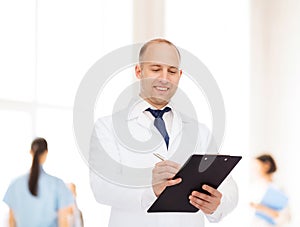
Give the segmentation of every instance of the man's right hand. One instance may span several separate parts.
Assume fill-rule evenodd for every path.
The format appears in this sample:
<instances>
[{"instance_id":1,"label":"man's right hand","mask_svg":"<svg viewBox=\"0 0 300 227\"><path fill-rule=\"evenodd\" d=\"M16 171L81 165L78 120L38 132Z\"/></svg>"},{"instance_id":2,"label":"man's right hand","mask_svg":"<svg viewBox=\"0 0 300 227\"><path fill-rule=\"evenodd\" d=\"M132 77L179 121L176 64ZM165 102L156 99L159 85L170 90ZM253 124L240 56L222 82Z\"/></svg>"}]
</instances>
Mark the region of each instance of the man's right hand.
<instances>
[{"instance_id":1,"label":"man's right hand","mask_svg":"<svg viewBox=\"0 0 300 227\"><path fill-rule=\"evenodd\" d=\"M164 160L166 161L159 162L156 164L152 171L152 184L153 190L156 196L158 197L167 186L170 186L175 185L181 182L182 180L183 179L179 178L172 180L172 179L179 170L181 166L177 163L173 162L169 160Z\"/></svg>"}]
</instances>

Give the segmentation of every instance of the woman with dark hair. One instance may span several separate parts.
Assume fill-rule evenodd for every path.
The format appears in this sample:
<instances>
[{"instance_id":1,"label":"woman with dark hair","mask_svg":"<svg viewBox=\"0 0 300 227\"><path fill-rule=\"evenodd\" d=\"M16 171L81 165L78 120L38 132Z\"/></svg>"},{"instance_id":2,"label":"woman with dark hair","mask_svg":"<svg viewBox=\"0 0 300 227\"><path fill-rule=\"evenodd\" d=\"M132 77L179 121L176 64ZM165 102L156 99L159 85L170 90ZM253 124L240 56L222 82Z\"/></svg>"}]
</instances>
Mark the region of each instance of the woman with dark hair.
<instances>
[{"instance_id":1,"label":"woman with dark hair","mask_svg":"<svg viewBox=\"0 0 300 227\"><path fill-rule=\"evenodd\" d=\"M256 168L259 179L256 180L260 184L255 185L257 194L262 194L262 196L259 201L250 203L251 207L255 209L255 215L252 221L251 226L259 227L282 226L289 221L290 217L288 205L288 198L281 187L278 186L278 183L275 184L274 175L277 170L277 166L275 161L273 157L269 154L263 154L255 158L256 164ZM257 188L261 188L261 192L259 193Z\"/></svg>"},{"instance_id":2,"label":"woman with dark hair","mask_svg":"<svg viewBox=\"0 0 300 227\"><path fill-rule=\"evenodd\" d=\"M261 167L261 171L260 172L262 176L263 177L268 181L273 181L273 173L275 173L277 169L277 165L276 165L275 161L271 155L267 154L264 154L257 157L256 158L259 162L259 166Z\"/></svg>"},{"instance_id":3,"label":"woman with dark hair","mask_svg":"<svg viewBox=\"0 0 300 227\"><path fill-rule=\"evenodd\" d=\"M32 143L30 152L33 158L30 173L23 175L12 182L7 191L4 198L4 202L10 207L9 218L9 227L27 227L29 226L36 227L48 226L51 227L63 227L68 226L67 217L67 212L69 208L74 203L72 195L63 181L58 178L47 174L42 167L47 158L48 150L47 141L43 138L36 138Z\"/></svg>"}]
</instances>

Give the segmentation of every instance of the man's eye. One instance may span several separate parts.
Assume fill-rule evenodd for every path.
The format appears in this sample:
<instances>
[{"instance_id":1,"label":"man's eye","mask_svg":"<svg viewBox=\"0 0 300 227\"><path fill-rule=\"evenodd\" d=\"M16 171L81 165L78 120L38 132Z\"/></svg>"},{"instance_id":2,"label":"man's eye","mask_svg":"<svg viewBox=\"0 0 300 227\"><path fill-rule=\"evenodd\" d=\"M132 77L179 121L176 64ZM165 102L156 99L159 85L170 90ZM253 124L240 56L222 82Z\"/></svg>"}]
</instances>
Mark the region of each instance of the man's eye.
<instances>
[{"instance_id":1,"label":"man's eye","mask_svg":"<svg viewBox=\"0 0 300 227\"><path fill-rule=\"evenodd\" d=\"M160 71L160 69L152 69L152 71L156 72Z\"/></svg>"},{"instance_id":2,"label":"man's eye","mask_svg":"<svg viewBox=\"0 0 300 227\"><path fill-rule=\"evenodd\" d=\"M176 74L178 72L176 71L169 71L170 74Z\"/></svg>"}]
</instances>

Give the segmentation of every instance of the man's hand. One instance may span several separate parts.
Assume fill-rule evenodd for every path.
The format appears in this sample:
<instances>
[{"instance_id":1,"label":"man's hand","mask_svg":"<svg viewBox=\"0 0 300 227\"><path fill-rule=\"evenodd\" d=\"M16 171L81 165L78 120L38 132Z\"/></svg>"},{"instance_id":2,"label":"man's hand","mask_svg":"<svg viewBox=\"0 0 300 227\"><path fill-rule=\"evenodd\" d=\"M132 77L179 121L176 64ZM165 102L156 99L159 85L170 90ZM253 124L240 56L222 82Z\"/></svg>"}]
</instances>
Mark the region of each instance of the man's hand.
<instances>
[{"instance_id":1,"label":"man's hand","mask_svg":"<svg viewBox=\"0 0 300 227\"><path fill-rule=\"evenodd\" d=\"M177 163L173 162L169 160L165 160L156 164L152 171L152 184L153 190L156 196L158 197L167 186L170 186L175 185L181 182L181 178L179 178L172 180L172 179L179 170L181 166Z\"/></svg>"},{"instance_id":2,"label":"man's hand","mask_svg":"<svg viewBox=\"0 0 300 227\"><path fill-rule=\"evenodd\" d=\"M209 195L195 191L193 191L189 197L190 201L191 204L197 208L202 211L206 214L211 214L217 209L220 204L222 196L222 194L217 190L207 185L203 185L203 187L202 188L210 193L210 195Z\"/></svg>"}]
</instances>

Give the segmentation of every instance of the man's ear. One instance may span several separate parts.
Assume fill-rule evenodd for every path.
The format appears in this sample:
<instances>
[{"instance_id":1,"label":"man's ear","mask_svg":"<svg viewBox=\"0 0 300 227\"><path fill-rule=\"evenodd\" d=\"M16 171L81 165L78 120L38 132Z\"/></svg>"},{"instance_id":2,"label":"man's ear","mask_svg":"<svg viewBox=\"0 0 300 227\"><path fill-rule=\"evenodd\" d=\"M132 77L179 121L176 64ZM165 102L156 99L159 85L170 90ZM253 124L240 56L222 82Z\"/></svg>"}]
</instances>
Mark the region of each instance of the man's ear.
<instances>
[{"instance_id":1,"label":"man's ear","mask_svg":"<svg viewBox=\"0 0 300 227\"><path fill-rule=\"evenodd\" d=\"M141 79L142 76L141 75L142 71L140 63L139 65L138 63L135 67L135 74L138 79Z\"/></svg>"}]
</instances>

